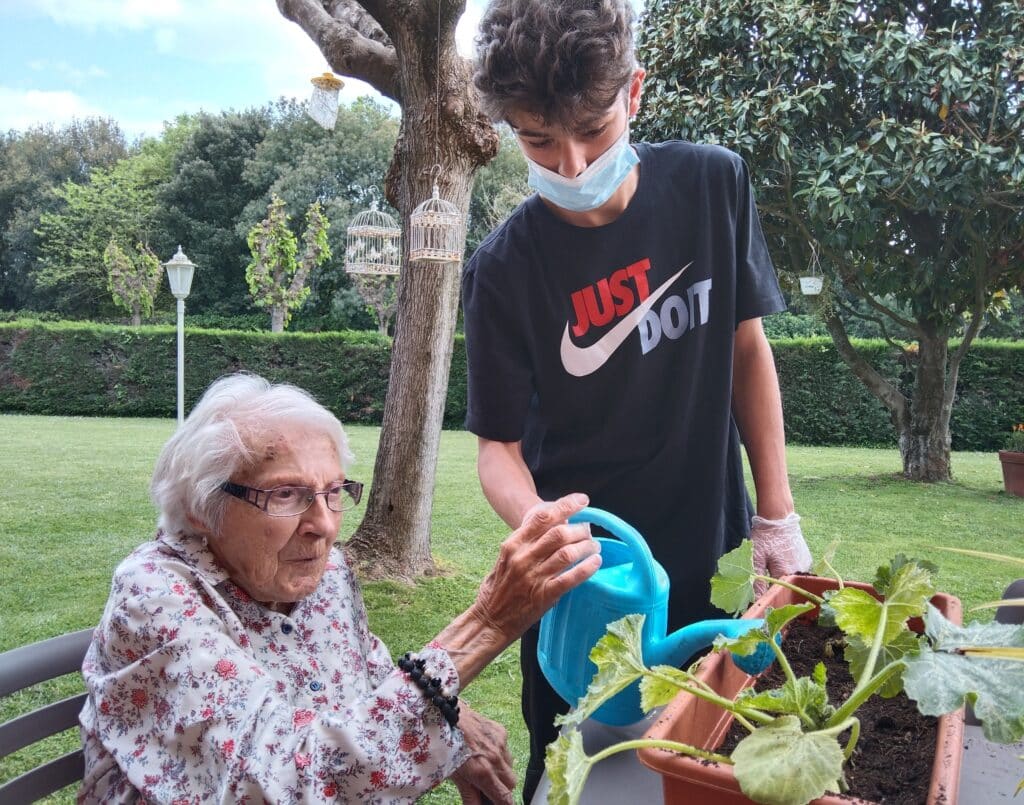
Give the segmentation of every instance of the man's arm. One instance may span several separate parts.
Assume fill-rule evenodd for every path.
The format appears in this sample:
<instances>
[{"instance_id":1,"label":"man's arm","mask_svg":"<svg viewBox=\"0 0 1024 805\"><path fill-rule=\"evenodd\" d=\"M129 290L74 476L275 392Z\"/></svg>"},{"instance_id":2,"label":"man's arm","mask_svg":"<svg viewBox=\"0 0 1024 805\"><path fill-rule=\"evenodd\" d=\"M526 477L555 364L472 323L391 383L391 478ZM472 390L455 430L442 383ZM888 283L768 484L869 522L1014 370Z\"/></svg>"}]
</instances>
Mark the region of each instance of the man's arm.
<instances>
[{"instance_id":1,"label":"man's arm","mask_svg":"<svg viewBox=\"0 0 1024 805\"><path fill-rule=\"evenodd\" d=\"M778 380L770 345L764 333L760 318L742 321L736 331L734 350L732 409L747 455L755 485L757 514L765 519L780 520L795 511L787 473L782 406Z\"/></svg>"},{"instance_id":2,"label":"man's arm","mask_svg":"<svg viewBox=\"0 0 1024 805\"><path fill-rule=\"evenodd\" d=\"M741 322L735 335L733 377L733 411L747 454L755 484L757 514L752 518L750 538L753 544L754 567L757 572L777 578L790 573L811 570L812 558L801 531L799 517L795 512L787 472L781 396L772 353L759 318ZM755 590L763 592L765 582L757 582Z\"/></svg>"},{"instance_id":3,"label":"man's arm","mask_svg":"<svg viewBox=\"0 0 1024 805\"><path fill-rule=\"evenodd\" d=\"M522 455L520 442L502 442L489 440L481 437L478 441L478 472L483 492L493 509L509 527L516 529L521 526L528 511L541 502L534 481Z\"/></svg>"}]
</instances>

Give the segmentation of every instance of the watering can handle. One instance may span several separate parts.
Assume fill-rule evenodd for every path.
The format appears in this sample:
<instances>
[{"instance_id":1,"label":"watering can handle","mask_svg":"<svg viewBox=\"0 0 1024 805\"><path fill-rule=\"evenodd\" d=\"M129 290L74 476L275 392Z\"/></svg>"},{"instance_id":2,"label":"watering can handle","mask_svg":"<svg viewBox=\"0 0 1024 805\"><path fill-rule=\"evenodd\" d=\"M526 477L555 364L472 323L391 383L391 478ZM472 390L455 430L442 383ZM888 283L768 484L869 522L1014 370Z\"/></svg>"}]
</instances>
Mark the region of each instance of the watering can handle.
<instances>
[{"instance_id":1,"label":"watering can handle","mask_svg":"<svg viewBox=\"0 0 1024 805\"><path fill-rule=\"evenodd\" d=\"M653 596L657 587L654 566L654 558L645 540L636 529L617 516L605 510L593 507L586 507L569 518L569 523L590 523L602 527L628 546L634 557L634 570L643 574L643 594Z\"/></svg>"}]
</instances>

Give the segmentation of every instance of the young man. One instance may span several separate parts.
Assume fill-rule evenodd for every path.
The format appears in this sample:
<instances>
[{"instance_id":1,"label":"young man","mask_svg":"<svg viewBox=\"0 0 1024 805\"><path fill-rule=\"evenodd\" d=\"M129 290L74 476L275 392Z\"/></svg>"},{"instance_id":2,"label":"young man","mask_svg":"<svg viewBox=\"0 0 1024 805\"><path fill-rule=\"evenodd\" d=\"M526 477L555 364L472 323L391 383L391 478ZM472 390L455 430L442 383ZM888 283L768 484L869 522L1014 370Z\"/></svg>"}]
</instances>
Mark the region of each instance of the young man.
<instances>
[{"instance_id":1,"label":"young man","mask_svg":"<svg viewBox=\"0 0 1024 805\"><path fill-rule=\"evenodd\" d=\"M635 65L630 0L493 0L482 18L474 82L486 114L511 126L529 166L530 186L537 191L485 240L465 268L463 290L469 385L467 427L479 437L478 468L484 495L509 526L518 527L531 508L571 491L587 492L593 506L609 510L638 528L671 578L669 629L718 614L709 604L709 583L719 557L751 534L758 565L775 575L809 569L811 558L799 527L787 478L781 403L774 361L759 318L785 308L759 225L746 165L726 149L682 143L629 144L629 119L638 111L645 72ZM553 717L567 709L536 666L537 628L522 638L523 710L532 740L523 796L528 803L543 771L544 747L557 736ZM753 522L742 475L741 436L753 474L757 506Z\"/></svg>"}]
</instances>

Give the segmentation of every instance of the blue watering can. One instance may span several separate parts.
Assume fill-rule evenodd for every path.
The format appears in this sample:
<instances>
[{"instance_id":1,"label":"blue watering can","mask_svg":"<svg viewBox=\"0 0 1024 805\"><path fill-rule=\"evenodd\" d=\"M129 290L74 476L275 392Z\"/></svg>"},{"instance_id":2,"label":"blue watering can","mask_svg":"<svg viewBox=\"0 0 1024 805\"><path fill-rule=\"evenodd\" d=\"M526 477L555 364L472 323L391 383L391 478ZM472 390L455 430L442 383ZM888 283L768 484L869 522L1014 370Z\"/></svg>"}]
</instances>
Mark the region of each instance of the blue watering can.
<instances>
[{"instance_id":1,"label":"blue watering can","mask_svg":"<svg viewBox=\"0 0 1024 805\"><path fill-rule=\"evenodd\" d=\"M541 670L556 692L573 706L585 693L597 670L588 653L605 633L608 624L630 614L644 614L642 651L645 664L678 666L697 652L711 645L719 634L734 638L764 624L760 619L724 619L695 622L666 636L669 580L664 569L653 557L645 541L637 530L615 515L597 508L586 508L569 518L572 523L586 522L601 526L618 539L597 537L602 549L602 566L592 577L564 595L541 619L538 654ZM605 725L623 726L637 722L645 716L640 706L639 685L638 681L602 705L591 717ZM733 661L748 674L757 674L769 666L774 656L768 645L763 645L754 653L744 657L733 655Z\"/></svg>"}]
</instances>

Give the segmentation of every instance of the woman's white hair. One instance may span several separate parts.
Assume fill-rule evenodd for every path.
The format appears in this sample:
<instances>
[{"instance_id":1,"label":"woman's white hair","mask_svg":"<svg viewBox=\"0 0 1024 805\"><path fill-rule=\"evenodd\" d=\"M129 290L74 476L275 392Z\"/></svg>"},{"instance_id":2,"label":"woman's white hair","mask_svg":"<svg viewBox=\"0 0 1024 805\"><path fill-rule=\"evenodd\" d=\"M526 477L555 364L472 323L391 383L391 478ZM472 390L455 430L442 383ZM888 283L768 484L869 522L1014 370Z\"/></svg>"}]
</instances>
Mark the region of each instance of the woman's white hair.
<instances>
[{"instance_id":1,"label":"woman's white hair","mask_svg":"<svg viewBox=\"0 0 1024 805\"><path fill-rule=\"evenodd\" d=\"M220 378L212 384L163 448L157 460L150 488L151 498L158 510L158 527L168 533L195 532L188 519L192 516L214 532L218 530L228 498L219 487L241 468L254 465L261 453L261 441L284 426L298 424L318 429L335 443L342 469L346 472L353 458L343 429L338 419L304 390L289 384L273 384L255 374L239 373Z\"/></svg>"}]
</instances>

